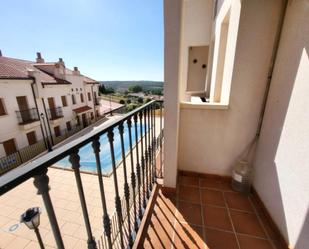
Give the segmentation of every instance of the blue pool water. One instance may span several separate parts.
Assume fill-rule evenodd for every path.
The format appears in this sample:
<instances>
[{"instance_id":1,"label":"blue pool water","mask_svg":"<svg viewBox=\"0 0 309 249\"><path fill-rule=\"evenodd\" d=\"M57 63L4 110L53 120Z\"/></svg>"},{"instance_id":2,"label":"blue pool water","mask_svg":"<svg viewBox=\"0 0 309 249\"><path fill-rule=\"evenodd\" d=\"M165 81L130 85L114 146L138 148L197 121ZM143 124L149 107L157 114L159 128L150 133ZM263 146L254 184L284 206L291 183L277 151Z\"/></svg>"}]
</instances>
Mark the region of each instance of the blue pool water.
<instances>
[{"instance_id":1,"label":"blue pool water","mask_svg":"<svg viewBox=\"0 0 309 249\"><path fill-rule=\"evenodd\" d=\"M97 172L96 165L95 157L91 143L89 143L83 147L79 150L80 160L80 166L81 164L80 170L83 171L95 173ZM100 137L100 154L101 166L102 174L109 174L112 170L111 154L110 149L110 145L108 140L107 133ZM114 149L116 164L117 166L122 160L121 142L118 128L117 126L114 130ZM129 151L130 146L129 141L129 136L127 124L125 122L124 129L124 140L125 153L126 155ZM67 157L55 163L57 167L66 168L71 168L71 164ZM132 135L132 145L134 148L135 142L135 132L134 123L132 123L131 133ZM138 123L138 130L137 135L140 140L140 127ZM143 124L143 134L145 133Z\"/></svg>"}]
</instances>

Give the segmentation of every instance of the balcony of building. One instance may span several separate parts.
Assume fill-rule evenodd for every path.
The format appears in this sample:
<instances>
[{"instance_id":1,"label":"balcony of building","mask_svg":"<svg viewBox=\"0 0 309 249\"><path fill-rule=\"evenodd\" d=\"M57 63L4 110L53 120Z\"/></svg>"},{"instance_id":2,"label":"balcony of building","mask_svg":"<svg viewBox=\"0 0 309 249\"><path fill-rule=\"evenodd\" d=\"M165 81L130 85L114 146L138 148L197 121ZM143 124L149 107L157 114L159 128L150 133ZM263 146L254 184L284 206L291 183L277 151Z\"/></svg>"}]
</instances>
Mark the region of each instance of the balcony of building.
<instances>
[{"instance_id":1,"label":"balcony of building","mask_svg":"<svg viewBox=\"0 0 309 249\"><path fill-rule=\"evenodd\" d=\"M63 111L62 107L54 107L56 108L52 108L48 109L48 117L51 122L55 124L59 122L59 120L60 120L64 117L63 115Z\"/></svg>"},{"instance_id":2,"label":"balcony of building","mask_svg":"<svg viewBox=\"0 0 309 249\"><path fill-rule=\"evenodd\" d=\"M16 111L16 112L18 123L23 129L30 129L39 125L39 119L38 112L37 108L29 108L31 109L20 110Z\"/></svg>"}]
</instances>

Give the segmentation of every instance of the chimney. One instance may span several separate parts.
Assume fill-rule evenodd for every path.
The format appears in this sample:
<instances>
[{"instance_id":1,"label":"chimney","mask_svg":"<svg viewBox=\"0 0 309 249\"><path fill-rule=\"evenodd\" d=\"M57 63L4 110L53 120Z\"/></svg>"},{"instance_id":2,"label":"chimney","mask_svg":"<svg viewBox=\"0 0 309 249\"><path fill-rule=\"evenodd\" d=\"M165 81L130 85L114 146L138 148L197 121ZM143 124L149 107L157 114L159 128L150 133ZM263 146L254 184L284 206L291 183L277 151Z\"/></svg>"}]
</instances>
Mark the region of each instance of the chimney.
<instances>
[{"instance_id":1,"label":"chimney","mask_svg":"<svg viewBox=\"0 0 309 249\"><path fill-rule=\"evenodd\" d=\"M59 61L56 63L55 64L54 76L61 79L65 79L65 66L64 62L62 58L59 58Z\"/></svg>"},{"instance_id":2,"label":"chimney","mask_svg":"<svg viewBox=\"0 0 309 249\"><path fill-rule=\"evenodd\" d=\"M74 67L73 74L74 75L80 75L80 70L79 72L78 67Z\"/></svg>"},{"instance_id":3,"label":"chimney","mask_svg":"<svg viewBox=\"0 0 309 249\"><path fill-rule=\"evenodd\" d=\"M37 56L36 61L38 63L44 63L45 62L43 58L42 57L40 52L37 52Z\"/></svg>"}]
</instances>

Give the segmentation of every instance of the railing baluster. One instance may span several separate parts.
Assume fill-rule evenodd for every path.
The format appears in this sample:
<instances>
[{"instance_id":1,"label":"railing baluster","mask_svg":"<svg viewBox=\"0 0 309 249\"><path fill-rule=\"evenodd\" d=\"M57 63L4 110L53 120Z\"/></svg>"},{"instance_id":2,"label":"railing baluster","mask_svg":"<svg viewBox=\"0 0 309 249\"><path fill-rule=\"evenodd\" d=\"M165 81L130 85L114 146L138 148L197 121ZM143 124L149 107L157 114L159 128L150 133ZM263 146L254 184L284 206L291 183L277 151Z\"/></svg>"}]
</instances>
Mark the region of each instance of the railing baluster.
<instances>
[{"instance_id":1,"label":"railing baluster","mask_svg":"<svg viewBox=\"0 0 309 249\"><path fill-rule=\"evenodd\" d=\"M139 114L140 120L140 126L141 140L140 138L141 144L141 157L142 175L142 186L143 202L143 206L145 209L146 205L145 188L145 164L144 157L143 140L143 126L142 121L143 115L142 110ZM146 130L145 132L145 137L146 135ZM146 151L146 148L145 149Z\"/></svg>"},{"instance_id":2,"label":"railing baluster","mask_svg":"<svg viewBox=\"0 0 309 249\"><path fill-rule=\"evenodd\" d=\"M145 167L146 185L146 194L148 200L149 198L149 176L148 165L150 165L150 158L148 153L147 140L147 109L144 109L144 125L145 137L144 135L145 141ZM149 144L149 141L148 142Z\"/></svg>"},{"instance_id":3,"label":"railing baluster","mask_svg":"<svg viewBox=\"0 0 309 249\"><path fill-rule=\"evenodd\" d=\"M140 220L142 218L142 214L141 199L142 199L141 194L141 172L139 160L139 156L138 141L138 126L137 128L138 118L136 113L134 116L135 130L136 150L136 161L137 159L136 168L138 184L138 200L139 212L139 216ZM142 151L141 152L142 154Z\"/></svg>"},{"instance_id":4,"label":"railing baluster","mask_svg":"<svg viewBox=\"0 0 309 249\"><path fill-rule=\"evenodd\" d=\"M136 187L136 181L134 169L133 153L132 144L132 136L131 129L132 125L131 118L130 116L129 119L127 121L129 136L130 155L131 167L131 177L133 200L134 219L134 228L136 233L138 229L137 213L136 206L136 191L135 193ZM136 146L137 148L137 143ZM138 158L137 159L138 161Z\"/></svg>"},{"instance_id":5,"label":"railing baluster","mask_svg":"<svg viewBox=\"0 0 309 249\"><path fill-rule=\"evenodd\" d=\"M133 241L131 228L130 211L130 202L129 204L130 198L130 191L128 182L127 177L126 157L125 153L124 140L123 136L124 132L124 126L122 122L118 127L121 141L122 161L123 163L124 181L125 179L124 188L124 193L126 202L128 226L128 239L129 247L131 248L133 245Z\"/></svg>"},{"instance_id":6,"label":"railing baluster","mask_svg":"<svg viewBox=\"0 0 309 249\"><path fill-rule=\"evenodd\" d=\"M118 224L119 228L120 236L121 247L124 248L123 234L122 227L122 221L123 221L122 217L121 202L119 194L118 183L116 170L116 165L115 158L113 140L114 142L114 134L113 129L110 129L108 132L108 137L110 145L110 149L112 162L113 174L114 183L115 191L115 200L116 210L118 218Z\"/></svg>"},{"instance_id":7,"label":"railing baluster","mask_svg":"<svg viewBox=\"0 0 309 249\"><path fill-rule=\"evenodd\" d=\"M92 143L92 145L96 160L97 171L98 175L99 186L101 198L102 205L103 211L103 222L104 232L107 237L108 243L109 248L112 249L111 232L111 227L109 215L108 216L106 201L104 187L102 175L101 165L100 154L100 144L99 137L95 137Z\"/></svg>"},{"instance_id":8,"label":"railing baluster","mask_svg":"<svg viewBox=\"0 0 309 249\"><path fill-rule=\"evenodd\" d=\"M64 249L64 246L60 231L58 224L53 207L49 193L50 188L49 187L49 178L47 174L47 169L46 167L39 175L35 175L34 178L34 184L35 186L38 190L37 194L42 196L44 204L50 223L52 230L57 246L57 248L62 249Z\"/></svg>"},{"instance_id":9,"label":"railing baluster","mask_svg":"<svg viewBox=\"0 0 309 249\"><path fill-rule=\"evenodd\" d=\"M150 160L148 161L150 161L149 166L151 174L150 177L150 190L152 190L152 184L153 186L152 177L153 168L152 157L152 138L151 140L152 136L151 134L152 132L151 121L153 121L149 118L151 118L151 106L149 106L148 109L148 136L149 146L148 151L149 149L149 156Z\"/></svg>"},{"instance_id":10,"label":"railing baluster","mask_svg":"<svg viewBox=\"0 0 309 249\"><path fill-rule=\"evenodd\" d=\"M154 151L153 144L153 106L152 104L149 108L150 128L150 145L151 162L151 169L152 173L151 184L153 184L153 179L154 175L153 172L154 168L153 161L153 149Z\"/></svg>"},{"instance_id":11,"label":"railing baluster","mask_svg":"<svg viewBox=\"0 0 309 249\"><path fill-rule=\"evenodd\" d=\"M157 175L156 173L157 169L157 145L156 128L156 111L157 103L154 103L153 106L153 138L153 163L154 167L153 176L153 182L154 182Z\"/></svg>"},{"instance_id":12,"label":"railing baluster","mask_svg":"<svg viewBox=\"0 0 309 249\"><path fill-rule=\"evenodd\" d=\"M91 249L96 249L96 243L94 238L92 234L89 218L84 192L80 174L80 157L78 154L78 150L75 151L71 153L69 157L69 160L72 165L72 169L74 170L75 177L78 191L82 209L84 220L88 238L87 242L88 244L88 248Z\"/></svg>"},{"instance_id":13,"label":"railing baluster","mask_svg":"<svg viewBox=\"0 0 309 249\"><path fill-rule=\"evenodd\" d=\"M162 165L163 163L162 158L163 160L162 153L162 138L163 134L162 119L162 102L160 102L160 162L159 177L161 178L163 177L162 170Z\"/></svg>"}]
</instances>

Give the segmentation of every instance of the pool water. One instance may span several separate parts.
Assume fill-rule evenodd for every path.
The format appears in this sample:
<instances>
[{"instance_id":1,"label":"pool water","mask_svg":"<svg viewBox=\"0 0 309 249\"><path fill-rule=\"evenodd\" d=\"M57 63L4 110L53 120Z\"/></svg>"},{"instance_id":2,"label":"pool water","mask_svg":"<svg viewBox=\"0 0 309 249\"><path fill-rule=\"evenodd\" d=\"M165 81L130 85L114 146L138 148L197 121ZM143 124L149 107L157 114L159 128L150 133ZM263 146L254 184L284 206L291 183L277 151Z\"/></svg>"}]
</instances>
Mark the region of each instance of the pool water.
<instances>
[{"instance_id":1,"label":"pool water","mask_svg":"<svg viewBox=\"0 0 309 249\"><path fill-rule=\"evenodd\" d=\"M97 172L96 165L96 161L91 142L83 147L79 150L80 162L81 167L80 168L81 171L95 173ZM100 157L102 174L106 175L111 173L112 169L111 153L110 149L110 145L108 140L107 133L106 133L100 137ZM114 151L116 163L116 167L122 160L121 141L119 131L117 126L114 130ZM127 154L130 148L128 127L126 123L124 125L124 135L123 133L124 140L125 154ZM71 168L71 164L68 157L56 162L56 167L65 168ZM134 147L136 143L135 136L135 130L134 123L132 123L131 131L132 137L132 146ZM138 125L138 130L137 134L139 140L141 135L140 130L139 122ZM143 126L143 134L145 134L144 125Z\"/></svg>"}]
</instances>

